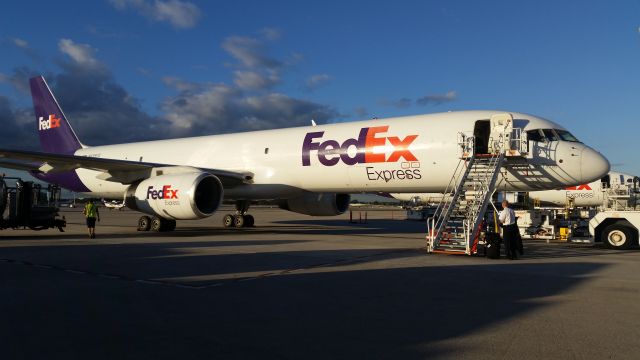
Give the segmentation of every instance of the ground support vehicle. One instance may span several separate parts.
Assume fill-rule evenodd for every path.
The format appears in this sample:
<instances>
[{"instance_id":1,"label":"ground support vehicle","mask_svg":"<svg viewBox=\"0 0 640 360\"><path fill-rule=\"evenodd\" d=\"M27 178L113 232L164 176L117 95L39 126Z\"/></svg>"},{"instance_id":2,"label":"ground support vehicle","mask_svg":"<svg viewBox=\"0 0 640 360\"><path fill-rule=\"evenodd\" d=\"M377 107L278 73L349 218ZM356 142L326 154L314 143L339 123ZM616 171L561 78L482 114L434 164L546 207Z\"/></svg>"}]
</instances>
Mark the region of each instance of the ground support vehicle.
<instances>
[{"instance_id":1,"label":"ground support vehicle","mask_svg":"<svg viewBox=\"0 0 640 360\"><path fill-rule=\"evenodd\" d=\"M9 228L13 229L26 228L34 230L42 230L52 228L57 228L61 233L66 225L66 218L59 216L57 204L60 198L60 188L54 185L50 185L45 188L38 184L18 178L0 177L0 230Z\"/></svg>"}]
</instances>

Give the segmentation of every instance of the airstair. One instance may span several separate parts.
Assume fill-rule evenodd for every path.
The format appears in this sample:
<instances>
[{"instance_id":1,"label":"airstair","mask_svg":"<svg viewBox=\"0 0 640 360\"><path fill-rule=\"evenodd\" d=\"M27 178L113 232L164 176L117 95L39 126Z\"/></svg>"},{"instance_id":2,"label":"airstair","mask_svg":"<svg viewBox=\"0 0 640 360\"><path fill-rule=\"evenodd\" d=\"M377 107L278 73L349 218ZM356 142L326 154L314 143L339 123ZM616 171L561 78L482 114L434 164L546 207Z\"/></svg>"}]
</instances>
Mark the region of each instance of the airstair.
<instances>
[{"instance_id":1,"label":"airstair","mask_svg":"<svg viewBox=\"0 0 640 360\"><path fill-rule=\"evenodd\" d=\"M519 128L513 128L513 119L511 114L497 114L491 117L491 131L486 153L476 153L476 137L472 134L459 133L458 142L462 151L462 155L445 193L433 216L428 220L427 251L435 253L447 253L471 255L477 253L484 218L489 204L493 207L492 198L507 156L523 156L523 150L527 143L525 134Z\"/></svg>"}]
</instances>

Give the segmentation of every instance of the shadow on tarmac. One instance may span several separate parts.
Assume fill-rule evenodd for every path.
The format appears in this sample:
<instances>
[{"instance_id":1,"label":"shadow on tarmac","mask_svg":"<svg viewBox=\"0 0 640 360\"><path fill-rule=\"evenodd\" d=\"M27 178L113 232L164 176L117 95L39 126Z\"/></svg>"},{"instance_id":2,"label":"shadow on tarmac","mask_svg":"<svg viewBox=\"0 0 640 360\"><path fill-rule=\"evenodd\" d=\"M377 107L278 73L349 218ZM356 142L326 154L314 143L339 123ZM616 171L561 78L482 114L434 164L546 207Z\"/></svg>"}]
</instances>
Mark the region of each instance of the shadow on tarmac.
<instances>
[{"instance_id":1,"label":"shadow on tarmac","mask_svg":"<svg viewBox=\"0 0 640 360\"><path fill-rule=\"evenodd\" d=\"M0 264L0 303L4 309L0 335L0 357L8 359L20 358L77 359L188 359L401 359L452 357L461 349L440 344L482 332L507 321L539 310L545 306L544 298L560 296L587 280L588 276L603 269L603 264L573 262L558 264L533 264L515 263L412 267L306 273L293 273L198 290L94 278L89 276ZM207 256L196 264L176 266L175 259L153 257L166 252L173 244L166 248L154 247L145 257L135 252L128 257L136 260L140 269L164 269L161 275L177 277L187 274L209 274L217 272L208 263L230 264L225 259L236 258L234 267L224 267L226 272L276 269L279 255L273 253L259 261L263 254L243 254ZM116 259L133 249L128 245L126 251L108 256Z\"/></svg>"},{"instance_id":2,"label":"shadow on tarmac","mask_svg":"<svg viewBox=\"0 0 640 360\"><path fill-rule=\"evenodd\" d=\"M147 359L397 359L460 358L460 352L480 358L499 357L504 339L492 339L492 332L503 324L543 309L554 302L546 300L567 294L609 265L574 261L567 263L539 263L492 261L467 257L442 259L408 248L320 250L303 249L310 240L242 240L243 234L298 234L383 236L388 233L422 236L425 224L373 219L366 224L350 224L341 220L279 221L276 226L243 229L224 229L220 227L182 227L172 233L133 233L104 235L104 239L145 238L145 242L110 244L100 242L101 238L83 243L52 245L10 246L11 240L86 239L84 234L53 233L41 236L3 237L0 258L24 260L0 263L0 308L4 309L0 326L0 359ZM525 241L525 259L577 257L610 254L611 250L563 244L551 245ZM209 241L212 235L237 235L237 238ZM299 245L300 251L272 248L276 245ZM388 267L368 264L383 259ZM184 237L185 241L171 241L164 237ZM487 342L462 341L479 337ZM348 270L335 265L352 265ZM148 283L153 278L163 282ZM194 238L208 237L204 242ZM242 247L265 246L255 249Z\"/></svg>"},{"instance_id":3,"label":"shadow on tarmac","mask_svg":"<svg viewBox=\"0 0 640 360\"><path fill-rule=\"evenodd\" d=\"M405 222L390 220L371 220L365 224L351 224L343 220L312 220L308 221L289 221L274 222L277 226L265 226L258 224L254 227L244 228L224 228L220 226L189 226L187 222L182 222L174 232L134 232L134 225L122 226L133 230L126 233L110 233L103 235L104 228L97 224L96 231L98 238L94 241L98 242L102 239L185 237L205 237L225 235L250 234L289 234L320 235L366 235L383 236L390 233L397 234L414 234L423 238L426 232L424 224L414 223L404 224ZM36 235L16 236L9 235L0 237L0 241L7 240L41 240L64 239L87 239L87 234L70 234L53 230L45 230ZM28 229L24 232L34 233ZM115 225L107 225L111 228Z\"/></svg>"}]
</instances>

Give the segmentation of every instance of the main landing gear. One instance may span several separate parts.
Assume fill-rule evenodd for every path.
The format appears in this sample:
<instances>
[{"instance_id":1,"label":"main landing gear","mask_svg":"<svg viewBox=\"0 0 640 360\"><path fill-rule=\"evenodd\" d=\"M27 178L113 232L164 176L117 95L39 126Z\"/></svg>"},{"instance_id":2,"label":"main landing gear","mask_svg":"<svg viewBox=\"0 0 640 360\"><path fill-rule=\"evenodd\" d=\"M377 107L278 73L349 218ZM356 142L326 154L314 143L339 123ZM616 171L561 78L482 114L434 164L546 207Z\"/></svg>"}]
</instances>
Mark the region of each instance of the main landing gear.
<instances>
[{"instance_id":1,"label":"main landing gear","mask_svg":"<svg viewBox=\"0 0 640 360\"><path fill-rule=\"evenodd\" d=\"M176 226L176 221L174 220L165 219L160 217L150 217L145 215L139 218L137 231L147 231L164 232L171 231L175 230Z\"/></svg>"},{"instance_id":2,"label":"main landing gear","mask_svg":"<svg viewBox=\"0 0 640 360\"><path fill-rule=\"evenodd\" d=\"M238 228L247 227L254 227L254 216L247 214L250 204L250 202L246 200L237 200L236 203L236 214L226 214L223 218L223 227L234 227Z\"/></svg>"}]
</instances>

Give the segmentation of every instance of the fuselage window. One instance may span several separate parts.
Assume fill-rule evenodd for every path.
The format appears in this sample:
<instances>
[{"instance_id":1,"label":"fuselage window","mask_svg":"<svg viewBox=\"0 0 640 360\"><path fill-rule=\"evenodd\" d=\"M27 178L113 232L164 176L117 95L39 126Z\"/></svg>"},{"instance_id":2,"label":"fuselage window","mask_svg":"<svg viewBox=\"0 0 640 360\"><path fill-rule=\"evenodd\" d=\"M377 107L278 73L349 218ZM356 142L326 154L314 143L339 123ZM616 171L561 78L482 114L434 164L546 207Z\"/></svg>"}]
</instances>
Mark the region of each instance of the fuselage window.
<instances>
[{"instance_id":1,"label":"fuselage window","mask_svg":"<svg viewBox=\"0 0 640 360\"><path fill-rule=\"evenodd\" d=\"M549 141L559 141L559 138L555 132L551 129L545 129L541 130L543 131L545 138Z\"/></svg>"}]
</instances>

